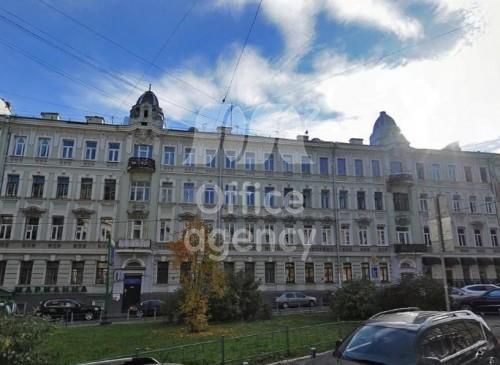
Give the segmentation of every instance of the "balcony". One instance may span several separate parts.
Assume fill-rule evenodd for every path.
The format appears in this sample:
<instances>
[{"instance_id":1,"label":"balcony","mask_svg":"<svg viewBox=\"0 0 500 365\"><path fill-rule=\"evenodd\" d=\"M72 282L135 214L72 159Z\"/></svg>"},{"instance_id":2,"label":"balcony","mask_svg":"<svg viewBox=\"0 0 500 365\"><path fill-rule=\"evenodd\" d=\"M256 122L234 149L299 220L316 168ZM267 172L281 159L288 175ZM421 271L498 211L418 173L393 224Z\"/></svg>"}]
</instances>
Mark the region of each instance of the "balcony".
<instances>
[{"instance_id":1,"label":"balcony","mask_svg":"<svg viewBox=\"0 0 500 365\"><path fill-rule=\"evenodd\" d=\"M393 244L395 253L426 253L428 250L428 246L424 244Z\"/></svg>"},{"instance_id":2,"label":"balcony","mask_svg":"<svg viewBox=\"0 0 500 365\"><path fill-rule=\"evenodd\" d=\"M118 240L117 250L151 250L151 240L149 239L122 239Z\"/></svg>"},{"instance_id":3,"label":"balcony","mask_svg":"<svg viewBox=\"0 0 500 365\"><path fill-rule=\"evenodd\" d=\"M133 157L129 158L127 171L132 172L130 171L147 172L153 173L155 170L155 160L150 158L136 157Z\"/></svg>"},{"instance_id":4,"label":"balcony","mask_svg":"<svg viewBox=\"0 0 500 365\"><path fill-rule=\"evenodd\" d=\"M414 183L414 179L412 174L408 173L398 173L394 174L390 174L387 179L387 183L391 185L411 185Z\"/></svg>"}]
</instances>

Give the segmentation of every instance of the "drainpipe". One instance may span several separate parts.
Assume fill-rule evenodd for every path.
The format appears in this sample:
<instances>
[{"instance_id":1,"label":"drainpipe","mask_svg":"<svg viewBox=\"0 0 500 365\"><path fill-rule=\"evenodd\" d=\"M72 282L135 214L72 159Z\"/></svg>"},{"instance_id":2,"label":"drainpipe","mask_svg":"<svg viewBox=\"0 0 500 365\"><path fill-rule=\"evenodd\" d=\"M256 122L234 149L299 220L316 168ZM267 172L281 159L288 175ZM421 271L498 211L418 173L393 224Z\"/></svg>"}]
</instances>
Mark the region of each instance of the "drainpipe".
<instances>
[{"instance_id":1,"label":"drainpipe","mask_svg":"<svg viewBox=\"0 0 500 365\"><path fill-rule=\"evenodd\" d=\"M223 209L224 203L223 185L222 177L224 158L224 148L225 132L225 128L222 126L221 130L219 146L218 151L218 181L219 191L222 192L222 197L217 199L223 199L219 209L217 211L217 229L220 234L222 222L222 214L221 210Z\"/></svg>"},{"instance_id":2,"label":"drainpipe","mask_svg":"<svg viewBox=\"0 0 500 365\"><path fill-rule=\"evenodd\" d=\"M336 148L336 144L332 141L332 208L335 221L334 224L334 231L336 246L337 271L339 287L342 287L341 263L340 254L340 231L339 212L337 208L337 197L335 180L336 176L336 165L335 160L336 156L335 152Z\"/></svg>"},{"instance_id":3,"label":"drainpipe","mask_svg":"<svg viewBox=\"0 0 500 365\"><path fill-rule=\"evenodd\" d=\"M6 165L8 156L8 152L10 148L11 130L11 121L9 116L6 117L7 130L7 134L6 138L7 138L5 146L5 150L4 153L1 153L0 156L3 160L1 167L0 189L0 193L2 192L3 184L5 173Z\"/></svg>"}]
</instances>

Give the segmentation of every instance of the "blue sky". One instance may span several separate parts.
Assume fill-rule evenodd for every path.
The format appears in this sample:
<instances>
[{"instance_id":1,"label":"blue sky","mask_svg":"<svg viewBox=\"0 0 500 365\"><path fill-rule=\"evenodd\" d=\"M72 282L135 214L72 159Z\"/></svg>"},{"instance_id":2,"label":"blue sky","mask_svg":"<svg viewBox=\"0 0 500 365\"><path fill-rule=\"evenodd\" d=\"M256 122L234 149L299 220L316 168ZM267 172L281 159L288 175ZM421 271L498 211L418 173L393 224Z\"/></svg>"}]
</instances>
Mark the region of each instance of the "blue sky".
<instances>
[{"instance_id":1,"label":"blue sky","mask_svg":"<svg viewBox=\"0 0 500 365\"><path fill-rule=\"evenodd\" d=\"M15 113L23 115L37 115L42 111L59 111L64 117L79 120L90 114L98 114L117 123L123 122L131 106L149 83L160 99L168 127L214 129L228 105L234 105L233 124L237 131L293 138L307 130L311 136L340 141L355 137L368 138L379 111L385 110L394 117L412 144L418 147L442 147L455 139L468 146L489 150L497 148L485 142L499 137L498 119L500 115L497 109L500 55L495 44L498 34L498 2L465 0L357 0L264 0L229 93L226 105L220 105L259 2L255 0L143 1L137 1L5 0L0 5L0 53L3 57L0 69L0 96L12 103ZM95 31L90 31L43 3L45 2ZM471 133L470 118L478 118L478 127ZM48 40L55 48L36 37ZM94 33L105 34L106 40Z\"/></svg>"}]
</instances>

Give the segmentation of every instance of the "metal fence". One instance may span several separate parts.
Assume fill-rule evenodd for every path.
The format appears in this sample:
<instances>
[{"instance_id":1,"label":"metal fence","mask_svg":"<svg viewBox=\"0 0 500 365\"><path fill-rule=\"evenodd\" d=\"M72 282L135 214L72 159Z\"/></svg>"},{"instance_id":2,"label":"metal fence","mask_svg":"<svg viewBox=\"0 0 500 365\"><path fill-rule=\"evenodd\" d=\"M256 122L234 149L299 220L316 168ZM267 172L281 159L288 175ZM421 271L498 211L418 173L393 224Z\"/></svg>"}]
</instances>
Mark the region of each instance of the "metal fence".
<instances>
[{"instance_id":1,"label":"metal fence","mask_svg":"<svg viewBox=\"0 0 500 365\"><path fill-rule=\"evenodd\" d=\"M246 362L250 364L259 364L295 356L308 355L313 347L319 353L333 348L337 340L345 337L358 326L360 322L334 322L330 323L290 328L286 327L273 331L234 337L221 337L217 339L201 342L152 350L142 349L136 349L135 353L123 356L142 356L153 357L161 362L177 363L191 365L210 365L239 364Z\"/></svg>"}]
</instances>

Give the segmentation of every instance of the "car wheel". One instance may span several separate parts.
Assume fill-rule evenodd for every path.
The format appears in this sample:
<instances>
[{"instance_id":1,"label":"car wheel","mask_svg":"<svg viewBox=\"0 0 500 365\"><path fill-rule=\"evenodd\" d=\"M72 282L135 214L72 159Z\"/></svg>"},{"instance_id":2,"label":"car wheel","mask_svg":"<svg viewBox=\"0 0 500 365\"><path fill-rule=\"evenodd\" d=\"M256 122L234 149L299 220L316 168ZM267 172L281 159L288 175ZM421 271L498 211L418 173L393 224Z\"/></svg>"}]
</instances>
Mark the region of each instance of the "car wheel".
<instances>
[{"instance_id":1,"label":"car wheel","mask_svg":"<svg viewBox=\"0 0 500 365\"><path fill-rule=\"evenodd\" d=\"M87 321L93 320L94 318L94 314L91 312L86 312L84 315L84 319Z\"/></svg>"},{"instance_id":2,"label":"car wheel","mask_svg":"<svg viewBox=\"0 0 500 365\"><path fill-rule=\"evenodd\" d=\"M315 305L315 303L312 299L310 302L309 300L309 305L310 307L314 307Z\"/></svg>"},{"instance_id":3,"label":"car wheel","mask_svg":"<svg viewBox=\"0 0 500 365\"><path fill-rule=\"evenodd\" d=\"M283 309L287 309L288 308L288 304L289 303L286 302L282 303L282 307Z\"/></svg>"},{"instance_id":4,"label":"car wheel","mask_svg":"<svg viewBox=\"0 0 500 365\"><path fill-rule=\"evenodd\" d=\"M144 312L142 310L138 310L136 313L136 317L138 318L142 318L144 316Z\"/></svg>"}]
</instances>

